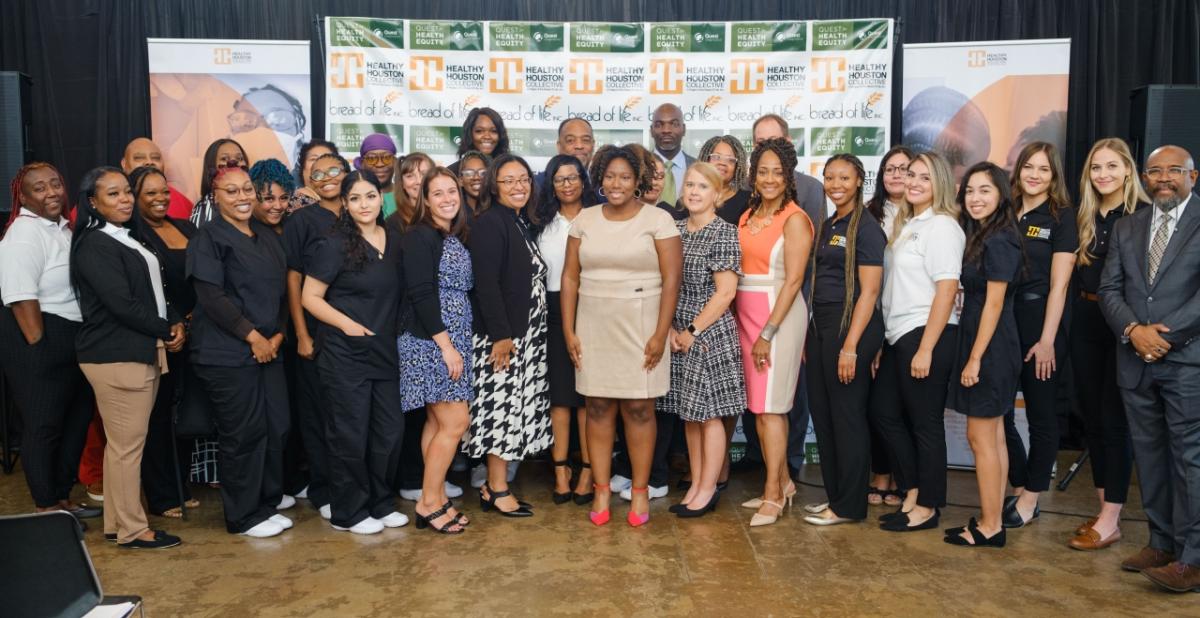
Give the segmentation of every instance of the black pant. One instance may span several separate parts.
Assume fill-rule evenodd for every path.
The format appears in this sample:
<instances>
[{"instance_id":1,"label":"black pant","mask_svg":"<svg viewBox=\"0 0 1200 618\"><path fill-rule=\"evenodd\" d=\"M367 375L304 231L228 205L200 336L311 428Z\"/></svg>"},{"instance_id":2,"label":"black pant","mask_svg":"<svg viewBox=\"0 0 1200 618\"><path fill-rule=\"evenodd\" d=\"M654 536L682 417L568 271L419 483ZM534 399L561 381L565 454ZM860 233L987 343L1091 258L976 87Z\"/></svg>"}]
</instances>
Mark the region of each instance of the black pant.
<instances>
[{"instance_id":1,"label":"black pant","mask_svg":"<svg viewBox=\"0 0 1200 618\"><path fill-rule=\"evenodd\" d=\"M427 411L425 407L405 412L403 418L404 427L399 457L399 470L396 476L395 490L421 490L423 483L424 462L421 447L421 439L427 416Z\"/></svg>"},{"instance_id":2,"label":"black pant","mask_svg":"<svg viewBox=\"0 0 1200 618\"><path fill-rule=\"evenodd\" d=\"M148 511L154 514L160 514L172 508L181 506L181 502L191 498L187 482L193 439L173 440L173 409L178 396L179 378L186 369L187 352L168 353L168 372L161 375L158 392L149 421L141 468L142 487L145 494Z\"/></svg>"},{"instance_id":3,"label":"black pant","mask_svg":"<svg viewBox=\"0 0 1200 618\"><path fill-rule=\"evenodd\" d=\"M31 494L37 508L49 508L68 498L77 476L81 455L95 407L93 390L78 366L74 341L81 324L43 312L43 337L36 344L29 345L22 334L10 309L3 307L0 311L0 362L15 403L22 415L23 425L21 452L22 465Z\"/></svg>"},{"instance_id":4,"label":"black pant","mask_svg":"<svg viewBox=\"0 0 1200 618\"><path fill-rule=\"evenodd\" d=\"M363 377L359 367L325 350L319 362L323 383L328 388L331 407L327 422L332 524L342 527L351 527L369 517L383 518L396 510L394 489L404 428L397 373L390 379L374 379Z\"/></svg>"},{"instance_id":5,"label":"black pant","mask_svg":"<svg viewBox=\"0 0 1200 618\"><path fill-rule=\"evenodd\" d=\"M656 437L648 486L663 487L669 485L669 465L668 458L672 441L675 431L676 423L679 419L678 415L656 411L655 415L656 427ZM616 453L611 472L632 479L632 470L628 452L627 446ZM625 443L623 423L618 416L618 435L623 444Z\"/></svg>"},{"instance_id":6,"label":"black pant","mask_svg":"<svg viewBox=\"0 0 1200 618\"><path fill-rule=\"evenodd\" d=\"M1097 302L1081 298L1076 301L1072 318L1070 344L1078 402L1083 415L1094 483L1094 487L1104 489L1104 502L1126 503L1132 468L1132 449L1125 409L1116 381L1116 361L1117 341L1102 315Z\"/></svg>"},{"instance_id":7,"label":"black pant","mask_svg":"<svg viewBox=\"0 0 1200 618\"><path fill-rule=\"evenodd\" d=\"M298 426L309 468L308 498L312 504L319 507L331 503L331 492L329 470L326 411L329 403L320 379L316 361L297 357L296 376L297 387L295 391Z\"/></svg>"},{"instance_id":8,"label":"black pant","mask_svg":"<svg viewBox=\"0 0 1200 618\"><path fill-rule=\"evenodd\" d=\"M1058 449L1059 427L1056 408L1059 371L1055 370L1047 381L1036 378L1036 358L1022 364L1020 381L1029 428L1029 448L1028 455L1016 429L1014 412L1006 413L1004 422L1009 464L1009 481L1013 487L1040 493L1049 489ZM1023 301L1019 297L1013 308L1019 332L1021 353L1025 354L1041 338L1046 305L1046 299ZM1065 311L1054 344L1056 363L1059 368L1067 361L1067 339L1064 328L1067 319Z\"/></svg>"},{"instance_id":9,"label":"black pant","mask_svg":"<svg viewBox=\"0 0 1200 618\"><path fill-rule=\"evenodd\" d=\"M290 426L298 429L289 433L288 440L284 447L284 462L283 483L284 493L288 495L297 495L309 485L308 463L303 444L300 418L299 397L292 395L289 400L289 410ZM297 393L300 389L298 373L298 364L299 358L296 353L295 336L290 332L281 350L289 393Z\"/></svg>"},{"instance_id":10,"label":"black pant","mask_svg":"<svg viewBox=\"0 0 1200 618\"><path fill-rule=\"evenodd\" d=\"M929 376L919 380L911 376L911 362L919 347L925 327L919 327L902 336L895 344L884 346L875 386L877 398L889 393L900 405L878 406L872 410L872 418L884 440L892 460L892 468L898 488L905 491L914 488L919 490L917 504L931 509L945 505L947 456L944 423L944 413L949 381L955 362L957 342L957 326L947 325L933 349Z\"/></svg>"},{"instance_id":11,"label":"black pant","mask_svg":"<svg viewBox=\"0 0 1200 618\"><path fill-rule=\"evenodd\" d=\"M274 362L254 366L228 367L194 364L196 375L204 385L212 402L219 446L218 467L227 530L232 533L245 532L275 514L275 508L282 496L282 449L289 431L288 396L282 362Z\"/></svg>"},{"instance_id":12,"label":"black pant","mask_svg":"<svg viewBox=\"0 0 1200 618\"><path fill-rule=\"evenodd\" d=\"M870 366L883 341L882 321L878 313L874 314L863 332L856 349L855 378L848 384L843 384L838 377L837 367L845 336L841 331L842 305L815 305L805 347L809 407L816 437L821 471L830 507L838 516L858 520L867 516L866 490L869 480L869 464L870 442L867 415L867 407L871 381Z\"/></svg>"}]
</instances>

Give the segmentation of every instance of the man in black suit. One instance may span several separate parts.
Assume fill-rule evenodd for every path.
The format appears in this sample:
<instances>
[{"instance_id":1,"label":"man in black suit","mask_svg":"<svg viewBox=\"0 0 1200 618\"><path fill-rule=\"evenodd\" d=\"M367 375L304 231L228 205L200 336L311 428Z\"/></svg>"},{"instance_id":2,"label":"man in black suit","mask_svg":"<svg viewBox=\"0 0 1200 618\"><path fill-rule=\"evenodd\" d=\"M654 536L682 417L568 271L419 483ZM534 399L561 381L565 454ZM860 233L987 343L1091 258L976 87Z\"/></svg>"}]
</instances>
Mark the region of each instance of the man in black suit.
<instances>
[{"instance_id":1,"label":"man in black suit","mask_svg":"<svg viewBox=\"0 0 1200 618\"><path fill-rule=\"evenodd\" d=\"M1106 321L1121 338L1116 376L1127 412L1144 509L1149 520L1150 534L1149 545L1122 563L1122 569L1137 571L1160 586L1173 591L1200 591L1200 204L1191 192L1198 176L1193 159L1185 149L1170 145L1157 148L1148 158L1143 177L1155 205L1121 219L1116 224L1098 292Z\"/></svg>"}]
</instances>

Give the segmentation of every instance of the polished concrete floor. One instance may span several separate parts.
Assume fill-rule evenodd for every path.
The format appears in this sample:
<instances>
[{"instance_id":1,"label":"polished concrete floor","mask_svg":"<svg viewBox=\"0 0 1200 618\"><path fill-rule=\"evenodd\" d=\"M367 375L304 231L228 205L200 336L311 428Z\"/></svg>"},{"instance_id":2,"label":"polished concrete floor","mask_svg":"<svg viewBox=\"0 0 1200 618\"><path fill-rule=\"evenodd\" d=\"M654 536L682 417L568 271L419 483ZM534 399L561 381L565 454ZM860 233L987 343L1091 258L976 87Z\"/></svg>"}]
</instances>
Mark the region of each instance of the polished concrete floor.
<instances>
[{"instance_id":1,"label":"polished concrete floor","mask_svg":"<svg viewBox=\"0 0 1200 618\"><path fill-rule=\"evenodd\" d=\"M132 552L103 542L99 519L85 536L107 594L141 594L149 616L547 616L828 616L896 615L905 616L1200 616L1200 596L1162 593L1140 575L1119 570L1119 561L1145 544L1147 535L1140 508L1127 508L1123 542L1098 553L1081 553L1064 546L1071 530L1093 511L1095 499L1086 468L1067 492L1053 491L1043 499L1041 518L1027 528L1010 532L1006 549L964 549L943 544L941 531L900 534L883 532L866 523L818 529L801 521L799 504L824 497L819 487L801 486L794 509L773 526L749 529L750 512L737 504L759 493L761 478L757 472L736 473L716 512L696 520L681 520L666 512L678 492L653 502L652 519L643 529L632 529L623 521L627 505L618 499L612 523L598 529L586 521L587 507L551 503L549 464L525 463L514 486L522 498L536 505L536 517L522 520L481 513L475 499L459 501L474 521L466 534L447 538L409 526L366 537L334 532L304 500L289 512L297 527L274 539L256 540L224 533L217 491L197 488L202 505L186 522L152 518L152 525L183 536L184 546L166 551ZM22 513L31 507L20 472L0 477L0 514ZM950 502L976 505L973 473L950 471ZM951 506L943 514L943 526L963 524L975 509ZM820 484L819 470L812 466L801 474L804 482ZM1063 453L1059 468L1065 470L1076 453ZM413 503L400 501L400 510L411 515ZM886 507L872 507L872 519Z\"/></svg>"}]
</instances>

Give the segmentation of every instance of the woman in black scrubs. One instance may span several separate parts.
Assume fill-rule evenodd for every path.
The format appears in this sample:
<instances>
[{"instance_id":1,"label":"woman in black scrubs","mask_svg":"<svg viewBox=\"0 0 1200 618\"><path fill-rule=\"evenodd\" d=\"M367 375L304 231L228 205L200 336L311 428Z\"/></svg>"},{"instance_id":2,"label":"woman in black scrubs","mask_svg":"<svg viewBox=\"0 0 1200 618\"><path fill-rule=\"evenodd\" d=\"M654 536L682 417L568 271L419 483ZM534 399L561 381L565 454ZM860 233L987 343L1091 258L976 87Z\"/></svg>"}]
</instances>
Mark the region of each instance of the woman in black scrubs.
<instances>
[{"instance_id":1,"label":"woman in black scrubs","mask_svg":"<svg viewBox=\"0 0 1200 618\"><path fill-rule=\"evenodd\" d=\"M287 206L295 191L295 182L281 161L274 159L266 159L256 163L250 168L249 172L257 197L254 210L254 217L281 235L283 230L283 221L287 213Z\"/></svg>"},{"instance_id":2,"label":"woman in black scrubs","mask_svg":"<svg viewBox=\"0 0 1200 618\"><path fill-rule=\"evenodd\" d=\"M309 169L308 187L318 195L319 202L295 211L285 219L282 244L287 260L287 305L296 341L298 359L296 373L299 389L295 392L299 430L307 457L310 477L307 497L325 519L331 518L330 504L332 488L330 484L325 412L328 408L328 402L324 395L316 363L318 351L314 337L316 326L315 319L301 307L301 290L308 263L328 236L342 210L341 181L349 171L348 163L336 154L325 154L316 158Z\"/></svg>"},{"instance_id":3,"label":"woman in black scrubs","mask_svg":"<svg viewBox=\"0 0 1200 618\"><path fill-rule=\"evenodd\" d=\"M303 306L319 321L317 334L322 349L317 363L331 408L327 419L333 528L366 535L405 525L409 518L395 510L394 487L404 426L400 401L396 336L397 313L403 286L400 237L382 226L382 188L374 173L358 171L346 176L342 183L343 210L328 241L321 246L309 264L303 290Z\"/></svg>"},{"instance_id":4,"label":"woman in black scrubs","mask_svg":"<svg viewBox=\"0 0 1200 618\"><path fill-rule=\"evenodd\" d=\"M882 284L886 237L876 219L866 209L863 197L864 169L861 161L853 155L837 154L826 161L823 174L825 195L837 207L834 215L824 220L812 257L812 316L805 348L809 408L817 437L822 473L828 498L825 510L805 516L806 523L825 526L864 520L867 514L867 500L863 488L868 484L870 447L867 408L871 380L870 366L883 341L882 317L876 308Z\"/></svg>"},{"instance_id":5,"label":"woman in black scrubs","mask_svg":"<svg viewBox=\"0 0 1200 618\"><path fill-rule=\"evenodd\" d=\"M967 526L947 530L944 541L952 545L1003 547L1007 538L1000 520L1008 465L1002 418L1013 407L1021 365L1021 352L1012 300L1022 261L1021 247L1007 174L995 164L984 162L972 166L963 176L957 201L963 209L959 216L967 241L960 280L964 290L955 378L951 385L947 407L967 416L967 436L973 452L980 497L981 520L971 519Z\"/></svg>"},{"instance_id":6,"label":"woman in black scrubs","mask_svg":"<svg viewBox=\"0 0 1200 618\"><path fill-rule=\"evenodd\" d=\"M1038 498L1041 492L1048 490L1058 450L1059 430L1056 408L1059 360L1065 363L1067 356L1067 296L1079 240L1074 210L1067 196L1061 161L1055 146L1046 142L1032 142L1021 150L1014 168L1013 194L1018 210L1018 225L1026 258L1024 273L1017 283L1014 311L1019 331L1024 363L1021 374L1021 385L1029 427L1029 448L1028 455L1016 429L1013 412L1006 415L1005 428L1009 465L1009 479L1015 494L1006 501L1003 516L1004 528L1018 528L1039 517Z\"/></svg>"},{"instance_id":7,"label":"woman in black scrubs","mask_svg":"<svg viewBox=\"0 0 1200 618\"><path fill-rule=\"evenodd\" d=\"M197 508L200 503L192 498L186 480L193 439L177 440L173 446L173 407L176 402L181 378L187 370L187 346L183 350L166 354L169 372L162 375L150 420L141 469L143 488L149 513L170 518L182 518L181 499L187 508ZM196 234L196 227L186 220L167 216L170 195L166 179L161 171L151 166L142 166L129 175L141 223L134 231L135 238L149 249L159 259L167 302L186 323L195 305L194 292L186 277L186 251L189 240Z\"/></svg>"},{"instance_id":8,"label":"woman in black scrubs","mask_svg":"<svg viewBox=\"0 0 1200 618\"><path fill-rule=\"evenodd\" d=\"M282 498L282 450L289 432L288 394L279 349L283 341L287 310L284 300L286 265L283 249L275 232L252 217L255 190L245 169L226 168L217 172L213 182L218 215L194 235L187 252L187 273L197 297L191 328L191 358L196 374L211 399L219 444L219 472L227 531L259 538L273 536L292 526L291 520L275 511Z\"/></svg>"}]
</instances>

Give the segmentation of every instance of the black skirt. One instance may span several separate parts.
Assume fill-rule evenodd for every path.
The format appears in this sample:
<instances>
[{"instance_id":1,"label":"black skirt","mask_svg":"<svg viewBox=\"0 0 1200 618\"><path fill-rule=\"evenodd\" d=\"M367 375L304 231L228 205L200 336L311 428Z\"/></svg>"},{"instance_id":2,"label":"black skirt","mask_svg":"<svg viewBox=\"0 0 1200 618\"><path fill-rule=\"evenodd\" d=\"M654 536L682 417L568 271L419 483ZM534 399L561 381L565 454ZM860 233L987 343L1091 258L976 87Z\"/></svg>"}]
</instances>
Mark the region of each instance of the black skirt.
<instances>
[{"instance_id":1,"label":"black skirt","mask_svg":"<svg viewBox=\"0 0 1200 618\"><path fill-rule=\"evenodd\" d=\"M575 369L568 353L562 327L560 292L547 292L548 312L547 321L548 331L547 352L550 404L554 407L584 407L585 399L575 391Z\"/></svg>"}]
</instances>

